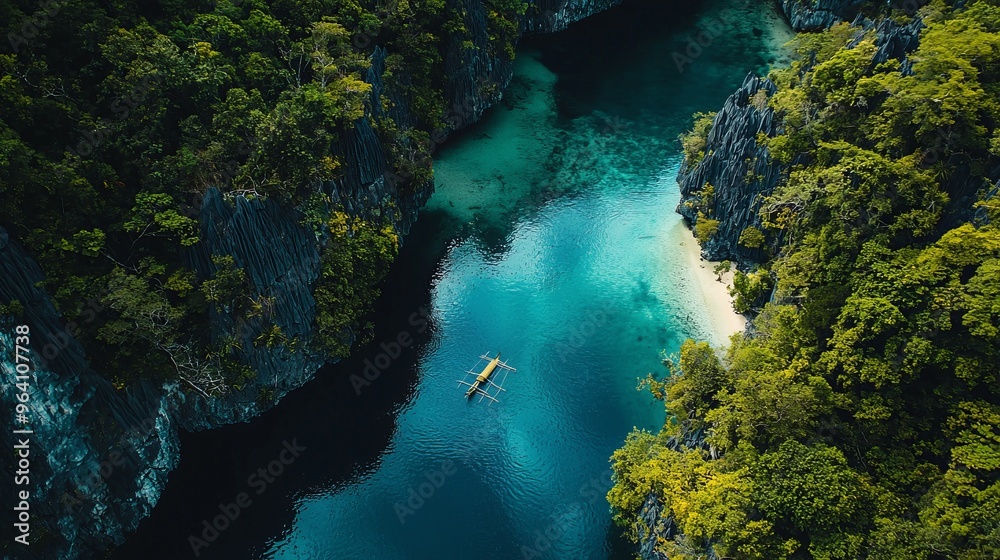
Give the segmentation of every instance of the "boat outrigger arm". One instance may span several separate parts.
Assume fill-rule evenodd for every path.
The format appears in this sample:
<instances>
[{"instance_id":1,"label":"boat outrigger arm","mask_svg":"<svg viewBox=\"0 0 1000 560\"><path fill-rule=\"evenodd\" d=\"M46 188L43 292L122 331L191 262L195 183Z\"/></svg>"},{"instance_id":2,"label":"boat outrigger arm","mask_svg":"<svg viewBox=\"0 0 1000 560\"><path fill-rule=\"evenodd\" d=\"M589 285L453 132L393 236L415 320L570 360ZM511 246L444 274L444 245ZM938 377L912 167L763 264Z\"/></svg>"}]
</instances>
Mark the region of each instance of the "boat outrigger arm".
<instances>
[{"instance_id":1,"label":"boat outrigger arm","mask_svg":"<svg viewBox=\"0 0 1000 560\"><path fill-rule=\"evenodd\" d=\"M480 395L480 403L484 399L489 399L491 404L499 401L496 397L500 391L505 391L502 385L506 378L507 373L516 369L501 361L499 351L496 357L490 357L488 353L480 356L480 360L486 360L487 364L480 373L472 369L466 372L466 380L469 375L474 376L472 381L459 380L458 383L469 387L465 394L466 398L471 398L476 394ZM490 378L499 376L498 369L503 371L503 378L496 383ZM490 389L495 389L491 395Z\"/></svg>"}]
</instances>

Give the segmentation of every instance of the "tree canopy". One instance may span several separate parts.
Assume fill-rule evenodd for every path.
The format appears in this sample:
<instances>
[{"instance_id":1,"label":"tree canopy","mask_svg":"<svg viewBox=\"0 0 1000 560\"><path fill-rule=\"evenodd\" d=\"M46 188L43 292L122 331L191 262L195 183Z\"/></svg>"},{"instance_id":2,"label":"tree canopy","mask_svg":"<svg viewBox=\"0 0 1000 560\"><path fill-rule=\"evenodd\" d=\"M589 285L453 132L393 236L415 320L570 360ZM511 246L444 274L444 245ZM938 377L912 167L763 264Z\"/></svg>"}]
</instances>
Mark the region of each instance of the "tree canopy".
<instances>
[{"instance_id":1,"label":"tree canopy","mask_svg":"<svg viewBox=\"0 0 1000 560\"><path fill-rule=\"evenodd\" d=\"M406 197L431 179L429 133L445 125L445 54L457 44L491 51L476 56L510 56L525 3L517 0L484 3L489 39L474 44L466 24L471 14L442 0L403 0L388 3L351 0L182 0L149 4L109 2L14 0L0 4L0 176L0 223L27 248L46 274L45 287L65 319L73 321L89 298L98 297L106 304L96 321L81 321L79 337L97 370L112 376L121 387L136 375L183 377L179 361L212 365L199 388L208 393L237 385L246 372L239 365L240 345L231 340L213 340L208 322L213 307L237 312L237 321L267 314L267 303L249 294L248 282L233 260L217 261L214 277L199 278L183 255L199 242L198 207L207 188L219 188L226 198L268 199L299 211L321 245L323 268L316 286L318 341L309 349L328 359L343 356L399 244L396 233L385 220L351 217L345 227L330 226L345 209L332 207L320 186L346 177L345 141L359 119L369 118L394 174L413 180L392 183ZM376 46L386 50L381 107L373 107L367 75ZM296 346L266 320L256 338L270 345ZM23 302L12 302L1 312L22 309Z\"/></svg>"},{"instance_id":2,"label":"tree canopy","mask_svg":"<svg viewBox=\"0 0 1000 560\"><path fill-rule=\"evenodd\" d=\"M1000 7L989 1L969 1L959 8L935 1L921 10L925 25L909 71L897 60L874 64L874 36L845 24L797 39L798 61L770 76L779 89L768 101L782 122L781 133L757 139L786 169L783 179L760 208L766 235L786 240L781 251L754 273L776 282L772 296L755 317L753 337L736 336L720 358L705 343L686 342L670 365L670 378L650 384L669 412L669 421L660 435L636 432L613 457L616 484L608 496L619 522L633 528L633 537L647 537L649 529L636 517L649 494L659 496L680 534L673 540L660 539L656 546L672 558L699 558L712 548L719 557L747 559L983 559L1000 557L1000 251L996 193L1000 88ZM749 275L741 276L736 303L746 309L755 292ZM700 123L684 146L696 160ZM693 434L704 434L698 447L683 447ZM740 238L753 243L754 232Z\"/></svg>"}]
</instances>

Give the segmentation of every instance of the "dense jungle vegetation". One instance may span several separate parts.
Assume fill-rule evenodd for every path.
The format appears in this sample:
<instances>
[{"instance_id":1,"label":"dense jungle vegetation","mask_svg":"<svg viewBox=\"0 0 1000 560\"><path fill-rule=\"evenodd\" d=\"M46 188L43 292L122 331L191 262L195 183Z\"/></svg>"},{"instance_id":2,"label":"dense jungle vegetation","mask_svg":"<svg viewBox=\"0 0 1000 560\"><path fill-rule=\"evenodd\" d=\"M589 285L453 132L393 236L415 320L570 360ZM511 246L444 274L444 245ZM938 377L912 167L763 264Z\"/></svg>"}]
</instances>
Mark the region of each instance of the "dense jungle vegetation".
<instances>
[{"instance_id":1,"label":"dense jungle vegetation","mask_svg":"<svg viewBox=\"0 0 1000 560\"><path fill-rule=\"evenodd\" d=\"M89 299L101 302L98 319L81 323L78 335L98 371L108 373L121 386L140 373L174 379L186 366L193 376L216 381L198 386L208 392L228 390L253 373L240 363L239 340L210 341L207 323L212 306L235 311L246 320L268 314L267 294L251 297L245 272L229 257L218 258L212 278L200 278L184 263L183 252L199 242L198 205L207 188L220 188L227 198L269 199L303 210L303 222L324 246L322 277L314 288L318 306L313 351L330 358L346 354L355 324L377 295L377 286L399 244L391 223L365 223L329 206L330 199L316 185L338 179L344 171L344 146L339 143L358 118L374 115L365 76L376 45L387 50L383 116L398 99L405 123L382 116L372 122L405 189L419 188L431 177L429 133L444 126L444 55L451 41L469 49L466 9L440 0L357 1L353 0L175 0L158 3L4 0L0 10L0 224L28 249L45 273L45 289L67 321L79 317ZM525 4L519 0L492 0L485 5L488 44L481 56L510 56ZM303 349L272 324L256 334L255 343ZM13 301L0 310L17 315L26 302Z\"/></svg>"},{"instance_id":2,"label":"dense jungle vegetation","mask_svg":"<svg viewBox=\"0 0 1000 560\"><path fill-rule=\"evenodd\" d=\"M760 205L764 231L751 232L755 243L780 240L770 260L750 275L775 281L774 292L756 316L754 337L735 336L723 357L706 344L688 341L669 363L670 377L645 383L665 403L669 420L661 433L634 432L612 458L616 483L608 496L618 520L637 537L649 537L637 514L652 494L663 506L657 549L676 559L716 557L747 559L862 558L891 560L1000 558L1000 201L995 185L1000 148L1000 8L995 1L979 0L950 5L936 1L920 9L925 26L909 72L896 60L873 65L874 37L845 24L797 39L798 62L771 75L779 90L767 100L783 123L783 133L758 139L788 171L776 190Z\"/></svg>"}]
</instances>

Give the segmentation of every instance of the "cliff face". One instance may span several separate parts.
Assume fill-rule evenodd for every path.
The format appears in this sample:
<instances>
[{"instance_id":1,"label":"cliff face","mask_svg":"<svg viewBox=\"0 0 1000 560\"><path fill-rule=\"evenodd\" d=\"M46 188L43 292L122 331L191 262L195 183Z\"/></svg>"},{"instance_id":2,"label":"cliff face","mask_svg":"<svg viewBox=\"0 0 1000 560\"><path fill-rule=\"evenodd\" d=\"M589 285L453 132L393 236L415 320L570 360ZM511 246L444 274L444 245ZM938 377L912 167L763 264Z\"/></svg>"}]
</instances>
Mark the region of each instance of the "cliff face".
<instances>
[{"instance_id":1,"label":"cliff face","mask_svg":"<svg viewBox=\"0 0 1000 560\"><path fill-rule=\"evenodd\" d=\"M838 22L850 20L856 16L867 0L781 0L781 6L793 28L797 31L815 31L828 28Z\"/></svg>"},{"instance_id":2,"label":"cliff face","mask_svg":"<svg viewBox=\"0 0 1000 560\"><path fill-rule=\"evenodd\" d=\"M168 472L177 464L179 444L166 391L142 382L121 393L90 368L80 345L74 338L75 325L62 323L46 294L36 286L43 273L18 244L7 241L6 232L0 229L0 268L4 276L0 286L0 301L20 300L25 307L23 320L0 319L0 349L4 357L0 379L0 415L17 428L27 428L35 433L24 436L12 434L10 429L2 430L0 445L10 451L22 436L30 440L30 482L16 490L29 490L31 541L41 537L37 547L13 550L12 538L3 539L10 558L80 557L93 550L105 548L146 514L157 500ZM29 424L15 423L15 408L24 387L18 387L11 358L15 355L15 324L30 324L28 340L33 366L27 384ZM3 484L0 498L6 505L15 503L11 484ZM99 312L100 302L88 302L89 313Z\"/></svg>"},{"instance_id":3,"label":"cliff face","mask_svg":"<svg viewBox=\"0 0 1000 560\"><path fill-rule=\"evenodd\" d=\"M44 275L27 253L0 228L0 304L18 300L25 308L21 319L0 316L0 351L3 355L0 383L0 416L13 420L20 390L15 384L14 325L30 324L33 368L28 380L31 451L31 546L12 545L13 537L4 538L5 557L22 559L89 558L122 542L155 505L170 473L179 461L178 429L199 430L251 419L311 379L323 360L307 352L254 346L251 336L260 326L240 323L226 310L216 310L211 318L212 338L232 337L244 347L245 360L257 373L242 390L210 398L179 381L158 384L146 380L120 390L91 368L71 322L67 325L38 284ZM247 276L253 296L265 294L274 299L270 318L288 336L308 341L316 311L311 289L320 272L320 239L303 225L300 212L269 200L224 197L218 190L208 190L198 210L200 240L184 257L202 278L214 271L212 256L230 255ZM338 181L313 186L329 196L330 204L354 216L387 218L400 234L406 234L433 188L431 184L408 185L408 178L390 175L386 153L368 117L359 120L338 146L348 172ZM487 9L478 0L450 0L465 13L475 49L456 41L445 55L447 121L453 131L477 121L486 109L499 101L512 76L512 63L504 53L488 56ZM536 32L558 31L577 20L618 4L621 0L538 0L522 19L522 30ZM387 95L382 80L387 52L376 47L368 74L375 117L382 114L381 96ZM402 99L393 99L388 116L404 127L415 121ZM11 484L0 485L0 502L15 503ZM82 318L92 320L101 310L100 300L93 300ZM0 437L4 449L13 449L12 435L6 429ZM431 140L443 141L446 130Z\"/></svg>"},{"instance_id":4,"label":"cliff face","mask_svg":"<svg viewBox=\"0 0 1000 560\"><path fill-rule=\"evenodd\" d=\"M642 506L638 516L642 524L639 542L639 556L644 560L669 560L669 556L660 550L657 544L667 541L672 541L679 536L678 528L672 517L663 514L662 496L652 493L646 499ZM704 438L706 434L700 430L694 431L683 429L680 436L670 438L665 446L672 451L677 451L700 448L714 457L714 450L705 444ZM706 546L701 557L707 560L719 560L717 556L710 546ZM692 543L693 546L703 546L707 543Z\"/></svg>"},{"instance_id":5,"label":"cliff face","mask_svg":"<svg viewBox=\"0 0 1000 560\"><path fill-rule=\"evenodd\" d=\"M693 166L686 161L678 175L682 199L677 209L691 225L697 222L700 200L699 194L709 183L715 188L705 216L719 221L718 231L702 246L704 255L711 260L731 260L744 269L762 261L765 257L764 248L748 248L739 243L740 236L747 228L761 226L758 212L762 199L771 194L790 166L773 161L766 148L757 144L756 137L761 133L772 136L781 132L780 123L765 100L776 91L775 85L765 78L748 75L741 86L726 101L714 118L706 139L705 156ZM858 15L852 23L857 29L855 42L859 41L865 32L874 31L877 50L873 58L874 65L892 58L901 59L903 72L909 72L910 64L905 55L918 47L918 34L923 25L918 17L904 26L888 19L875 22ZM949 191L968 194L968 186L959 181ZM771 249L778 249L781 240L773 240Z\"/></svg>"},{"instance_id":6,"label":"cliff face","mask_svg":"<svg viewBox=\"0 0 1000 560\"><path fill-rule=\"evenodd\" d=\"M749 249L737 243L741 234L747 227L761 225L757 213L761 197L771 193L780 178L781 168L770 159L766 149L757 145L756 138L759 133L774 135L777 126L774 113L756 92L763 91L768 97L776 91L775 85L768 80L750 74L745 79L741 87L728 98L723 107L715 116L707 137L704 158L694 166L684 164L678 178L683 200L677 209L691 224L698 221L698 194L709 183L715 189L704 215L719 221L719 230L709 241L702 245L705 256L711 260L729 260L741 263L757 262L764 256L760 248Z\"/></svg>"}]
</instances>

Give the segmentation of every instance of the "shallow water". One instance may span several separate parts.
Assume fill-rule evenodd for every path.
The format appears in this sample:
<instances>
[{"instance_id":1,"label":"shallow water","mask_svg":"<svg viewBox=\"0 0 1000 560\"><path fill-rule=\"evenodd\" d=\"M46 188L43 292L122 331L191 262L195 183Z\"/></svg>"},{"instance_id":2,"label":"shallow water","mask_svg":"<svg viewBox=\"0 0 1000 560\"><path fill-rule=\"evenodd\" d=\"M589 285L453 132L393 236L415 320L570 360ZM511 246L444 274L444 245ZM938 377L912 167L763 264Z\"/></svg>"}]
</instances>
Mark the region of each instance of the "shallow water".
<instances>
[{"instance_id":1,"label":"shallow water","mask_svg":"<svg viewBox=\"0 0 1000 560\"><path fill-rule=\"evenodd\" d=\"M609 456L633 427L657 429L664 419L663 408L635 386L647 372L662 373L661 354L675 352L686 337L713 339L714 333L693 303L695 290L677 246L677 171L681 158L676 136L689 126L692 112L714 110L750 71L765 71L768 63L780 63L778 45L789 37L787 27L763 4L730 0L705 4L687 14L634 2L559 34L530 41L519 52L515 79L503 103L472 129L452 139L435 157L437 189L395 266L378 313L375 339L253 424L184 437L184 463L172 477L161 505L119 554L120 558L182 557L192 552L187 539L240 492L250 492L254 502L198 556L204 558L421 560L550 558L581 559L635 558L611 523L605 494L610 486ZM496 405L466 401L456 381L485 352L499 351L513 368ZM294 438L307 449L258 495L248 487L248 475L277 458L283 443ZM685 52L688 37L706 29L716 30L710 43L679 72L672 55ZM372 382L351 385L367 367Z\"/></svg>"}]
</instances>

